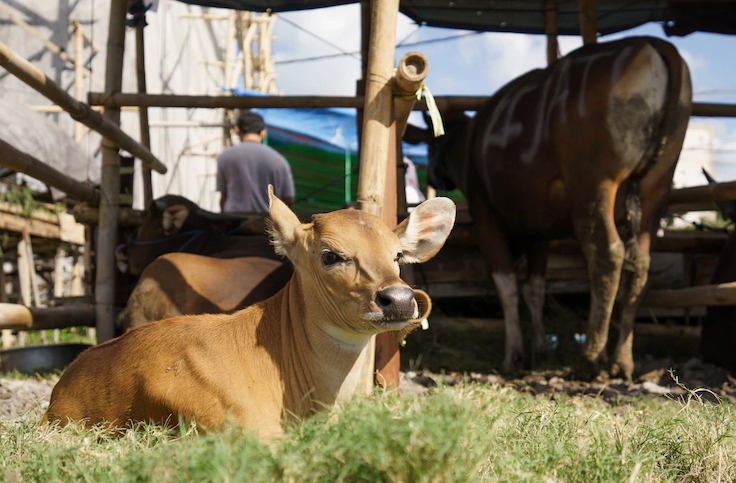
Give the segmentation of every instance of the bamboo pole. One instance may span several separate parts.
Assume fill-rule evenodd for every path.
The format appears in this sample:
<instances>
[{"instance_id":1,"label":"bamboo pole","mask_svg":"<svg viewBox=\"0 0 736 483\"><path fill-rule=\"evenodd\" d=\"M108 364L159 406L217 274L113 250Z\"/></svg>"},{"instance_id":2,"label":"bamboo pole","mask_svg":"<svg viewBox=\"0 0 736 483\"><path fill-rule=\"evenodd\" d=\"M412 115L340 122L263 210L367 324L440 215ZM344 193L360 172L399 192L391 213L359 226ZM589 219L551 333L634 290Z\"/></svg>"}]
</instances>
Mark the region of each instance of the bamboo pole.
<instances>
[{"instance_id":1,"label":"bamboo pole","mask_svg":"<svg viewBox=\"0 0 736 483\"><path fill-rule=\"evenodd\" d=\"M76 68L78 64L77 59L71 59L64 49L58 45L50 41L45 34L43 34L35 28L15 15L12 10L2 3L0 3L0 13L5 14L9 20L17 25L27 32L28 34L42 42L45 47L51 52L57 56L66 63ZM81 68L85 70L89 73L89 70L82 65Z\"/></svg>"},{"instance_id":2,"label":"bamboo pole","mask_svg":"<svg viewBox=\"0 0 736 483\"><path fill-rule=\"evenodd\" d=\"M578 0L580 25L580 32L585 45L597 43L597 21L595 9L595 0Z\"/></svg>"},{"instance_id":3,"label":"bamboo pole","mask_svg":"<svg viewBox=\"0 0 736 483\"><path fill-rule=\"evenodd\" d=\"M193 96L166 94L151 94L141 95L134 93L118 93L107 96L99 92L92 92L87 95L90 106L102 106L123 108L134 107L200 108L250 109L255 108L321 108L340 107L361 109L365 104L364 96L261 96L257 97L241 96ZM475 111L488 100L489 96L435 96L436 104L441 111L452 110L460 110ZM698 117L736 117L736 104L696 103L693 106L691 115ZM418 100L412 110L427 111L426 100Z\"/></svg>"},{"instance_id":4,"label":"bamboo pole","mask_svg":"<svg viewBox=\"0 0 736 483\"><path fill-rule=\"evenodd\" d=\"M137 83L138 92L143 94L147 93L145 62L145 36L144 29L146 24L145 16L138 19L136 26L136 61ZM147 108L141 107L139 110L140 138L141 144L149 150L151 146L149 120ZM148 207L153 198L151 169L142 165L141 173L142 177L143 199L143 206Z\"/></svg>"},{"instance_id":5,"label":"bamboo pole","mask_svg":"<svg viewBox=\"0 0 736 483\"><path fill-rule=\"evenodd\" d=\"M193 96L166 94L153 94L141 95L133 93L115 93L105 97L105 93L92 92L88 94L88 99L91 105L98 105L121 108L129 106L146 107L191 108L215 108L238 109L265 108L301 108L340 107L359 108L364 106L364 98L360 96L236 96L229 95L211 96Z\"/></svg>"},{"instance_id":6,"label":"bamboo pole","mask_svg":"<svg viewBox=\"0 0 736 483\"><path fill-rule=\"evenodd\" d=\"M392 131L394 136L396 127L393 118L393 95L391 89L394 65L396 26L399 4L398 0L373 0L370 5L370 29L362 126L358 191L357 196L358 208L384 218L392 227L396 223L395 198L390 213L385 208L387 178L396 172L396 141L391 139ZM386 333L376 341L375 368L379 370L378 381L389 387L398 387L398 337L394 334ZM395 197L395 178L392 183Z\"/></svg>"},{"instance_id":7,"label":"bamboo pole","mask_svg":"<svg viewBox=\"0 0 736 483\"><path fill-rule=\"evenodd\" d=\"M547 42L546 48L547 64L551 64L557 60L559 51L558 38L558 4L557 0L547 0L545 3L545 30Z\"/></svg>"},{"instance_id":8,"label":"bamboo pole","mask_svg":"<svg viewBox=\"0 0 736 483\"><path fill-rule=\"evenodd\" d=\"M404 165L401 144L401 139L405 131L409 116L417 99L417 94L421 89L429 70L429 61L421 52L411 51L404 55L400 60L394 76L394 116L396 125L395 136L396 163L394 165L394 174L387 179L395 179L395 187L393 191L397 197L396 212L405 215L407 211L407 207L405 187L405 179L406 169ZM387 182L386 193L391 193L391 188Z\"/></svg>"},{"instance_id":9,"label":"bamboo pole","mask_svg":"<svg viewBox=\"0 0 736 483\"><path fill-rule=\"evenodd\" d=\"M6 279L4 267L5 258L3 252L0 252L0 303L7 303L7 296ZM11 347L15 339L11 329L2 328L1 335L2 333L2 348L6 349Z\"/></svg>"},{"instance_id":10,"label":"bamboo pole","mask_svg":"<svg viewBox=\"0 0 736 483\"><path fill-rule=\"evenodd\" d=\"M84 81L84 75L82 58L84 45L84 38L82 33L81 26L77 20L72 20L73 34L74 56L74 85L75 97L78 101L82 100L84 93L83 83ZM80 143L84 135L83 123L75 122L74 127L74 136L75 142Z\"/></svg>"},{"instance_id":11,"label":"bamboo pole","mask_svg":"<svg viewBox=\"0 0 736 483\"><path fill-rule=\"evenodd\" d=\"M397 126L396 130L399 138L403 137L408 118L417 100L417 93L421 88L429 70L429 61L421 52L411 51L404 55L400 60L395 73L393 81L394 89L394 115Z\"/></svg>"},{"instance_id":12,"label":"bamboo pole","mask_svg":"<svg viewBox=\"0 0 736 483\"><path fill-rule=\"evenodd\" d=\"M357 200L360 209L381 216L383 209L384 188L386 177L385 164L389 156L389 128L392 122L392 110L393 98L391 90L391 81L393 77L398 0L373 0L371 12L371 30L368 57L368 67L365 90L363 130L361 144L359 182Z\"/></svg>"},{"instance_id":13,"label":"bamboo pole","mask_svg":"<svg viewBox=\"0 0 736 483\"><path fill-rule=\"evenodd\" d=\"M120 176L120 169L118 146L105 137L102 141L101 193L99 208L99 225L95 265L96 269L95 292L96 332L98 342L103 342L115 336L115 258L114 253L117 242L119 206ZM121 92L122 82L127 5L127 0L111 0L107 47L105 87L107 93ZM106 121L117 127L120 122L120 109L107 107L104 114Z\"/></svg>"},{"instance_id":14,"label":"bamboo pole","mask_svg":"<svg viewBox=\"0 0 736 483\"><path fill-rule=\"evenodd\" d=\"M67 254L65 249L62 247L56 252L54 259L53 286L53 293L54 299L58 299L64 296L66 291L65 286L66 277L64 271L65 262ZM60 341L60 331L57 327L53 332L53 342L57 345Z\"/></svg>"},{"instance_id":15,"label":"bamboo pole","mask_svg":"<svg viewBox=\"0 0 736 483\"><path fill-rule=\"evenodd\" d=\"M0 327L4 330L41 330L74 327L93 327L95 323L95 307L88 304L78 304L49 308L26 307L18 304L0 303Z\"/></svg>"},{"instance_id":16,"label":"bamboo pole","mask_svg":"<svg viewBox=\"0 0 736 483\"><path fill-rule=\"evenodd\" d=\"M94 204L99 203L99 193L93 186L78 181L49 166L28 154L21 151L0 138L0 165L16 171L21 172L58 189L66 193L71 197L80 201L85 201Z\"/></svg>"},{"instance_id":17,"label":"bamboo pole","mask_svg":"<svg viewBox=\"0 0 736 483\"><path fill-rule=\"evenodd\" d=\"M83 204L77 204L72 211L73 216L78 223L89 225L97 225L99 218L99 211L97 208ZM118 223L120 226L131 227L140 226L145 219L145 212L143 211L125 207L121 207L118 212Z\"/></svg>"},{"instance_id":18,"label":"bamboo pole","mask_svg":"<svg viewBox=\"0 0 736 483\"><path fill-rule=\"evenodd\" d=\"M4 43L0 42L0 63L6 70L62 108L74 119L84 124L99 133L105 138L115 142L141 160L143 164L161 173L166 173L166 168L152 153L121 130L118 126L90 108L90 106L75 99L34 66L11 50Z\"/></svg>"},{"instance_id":19,"label":"bamboo pole","mask_svg":"<svg viewBox=\"0 0 736 483\"><path fill-rule=\"evenodd\" d=\"M711 209L715 209L715 203L736 200L736 180L730 182L716 183L712 184L690 187L673 190L669 198L669 205L679 205L704 203L708 203L712 205Z\"/></svg>"}]
</instances>

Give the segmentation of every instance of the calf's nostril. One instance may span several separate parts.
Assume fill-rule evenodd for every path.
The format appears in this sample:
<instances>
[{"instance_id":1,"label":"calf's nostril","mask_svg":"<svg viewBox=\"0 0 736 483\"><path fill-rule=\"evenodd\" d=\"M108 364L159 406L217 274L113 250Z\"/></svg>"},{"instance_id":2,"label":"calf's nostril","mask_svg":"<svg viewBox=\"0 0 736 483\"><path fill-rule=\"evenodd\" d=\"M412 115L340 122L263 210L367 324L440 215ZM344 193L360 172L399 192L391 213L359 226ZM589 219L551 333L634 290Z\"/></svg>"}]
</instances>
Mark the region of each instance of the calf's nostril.
<instances>
[{"instance_id":1,"label":"calf's nostril","mask_svg":"<svg viewBox=\"0 0 736 483\"><path fill-rule=\"evenodd\" d=\"M380 291L376 294L376 303L384 312L384 316L395 318L403 318L413 316L414 308L414 292L410 287L404 286L393 286Z\"/></svg>"}]
</instances>

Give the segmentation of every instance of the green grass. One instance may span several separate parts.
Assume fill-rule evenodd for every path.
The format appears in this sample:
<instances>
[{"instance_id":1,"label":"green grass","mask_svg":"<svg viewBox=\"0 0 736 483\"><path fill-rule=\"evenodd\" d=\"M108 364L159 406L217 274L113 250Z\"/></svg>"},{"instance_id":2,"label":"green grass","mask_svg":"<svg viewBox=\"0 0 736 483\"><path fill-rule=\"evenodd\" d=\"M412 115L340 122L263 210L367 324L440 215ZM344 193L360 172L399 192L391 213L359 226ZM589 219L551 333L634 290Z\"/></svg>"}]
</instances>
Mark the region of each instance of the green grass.
<instances>
[{"instance_id":1,"label":"green grass","mask_svg":"<svg viewBox=\"0 0 736 483\"><path fill-rule=\"evenodd\" d=\"M198 434L193 427L178 435L147 425L118 437L77 428L39 428L36 424L38 413L29 414L16 421L0 423L0 481L162 481L330 481L460 481L731 481L736 479L736 424L733 405L702 403L695 393L685 402L649 397L614 406L593 397L535 397L497 386L468 385L438 388L428 395L398 397L392 393L379 393L368 399L354 401L333 414L323 414L288 429L284 437L269 447L235 430L214 434Z\"/></svg>"}]
</instances>

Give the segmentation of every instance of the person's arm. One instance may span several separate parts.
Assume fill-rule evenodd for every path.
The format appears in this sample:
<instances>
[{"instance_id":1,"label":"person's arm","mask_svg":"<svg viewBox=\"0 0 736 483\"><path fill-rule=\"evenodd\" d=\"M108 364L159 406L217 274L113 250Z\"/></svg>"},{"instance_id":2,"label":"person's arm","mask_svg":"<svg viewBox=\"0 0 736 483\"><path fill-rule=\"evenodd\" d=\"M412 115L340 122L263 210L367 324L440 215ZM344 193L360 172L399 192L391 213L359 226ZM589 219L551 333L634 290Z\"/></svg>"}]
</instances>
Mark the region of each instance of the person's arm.
<instances>
[{"instance_id":1,"label":"person's arm","mask_svg":"<svg viewBox=\"0 0 736 483\"><path fill-rule=\"evenodd\" d=\"M227 192L223 191L221 191L220 204L221 212L225 213L225 204L227 200Z\"/></svg>"}]
</instances>

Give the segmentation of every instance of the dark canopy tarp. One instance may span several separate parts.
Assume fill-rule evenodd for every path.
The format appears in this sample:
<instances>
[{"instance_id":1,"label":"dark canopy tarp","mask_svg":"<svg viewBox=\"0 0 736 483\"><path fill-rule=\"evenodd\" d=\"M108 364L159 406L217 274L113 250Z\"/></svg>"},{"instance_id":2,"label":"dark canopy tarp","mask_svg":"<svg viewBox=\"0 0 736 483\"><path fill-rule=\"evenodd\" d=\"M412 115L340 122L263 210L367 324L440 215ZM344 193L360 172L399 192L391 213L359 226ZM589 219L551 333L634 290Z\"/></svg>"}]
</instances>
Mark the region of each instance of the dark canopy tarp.
<instances>
[{"instance_id":1,"label":"dark canopy tarp","mask_svg":"<svg viewBox=\"0 0 736 483\"><path fill-rule=\"evenodd\" d=\"M607 34L629 29L650 22L661 22L667 35L685 35L697 31L736 34L736 0L595 0L598 33ZM400 0L400 8L402 12L417 22L431 26L475 30L541 34L545 32L545 13L547 2L543 0ZM257 11L271 10L275 12L317 8L354 3L349 0L179 0L187 3L205 6ZM558 0L558 34L579 35L578 0Z\"/></svg>"}]
</instances>

